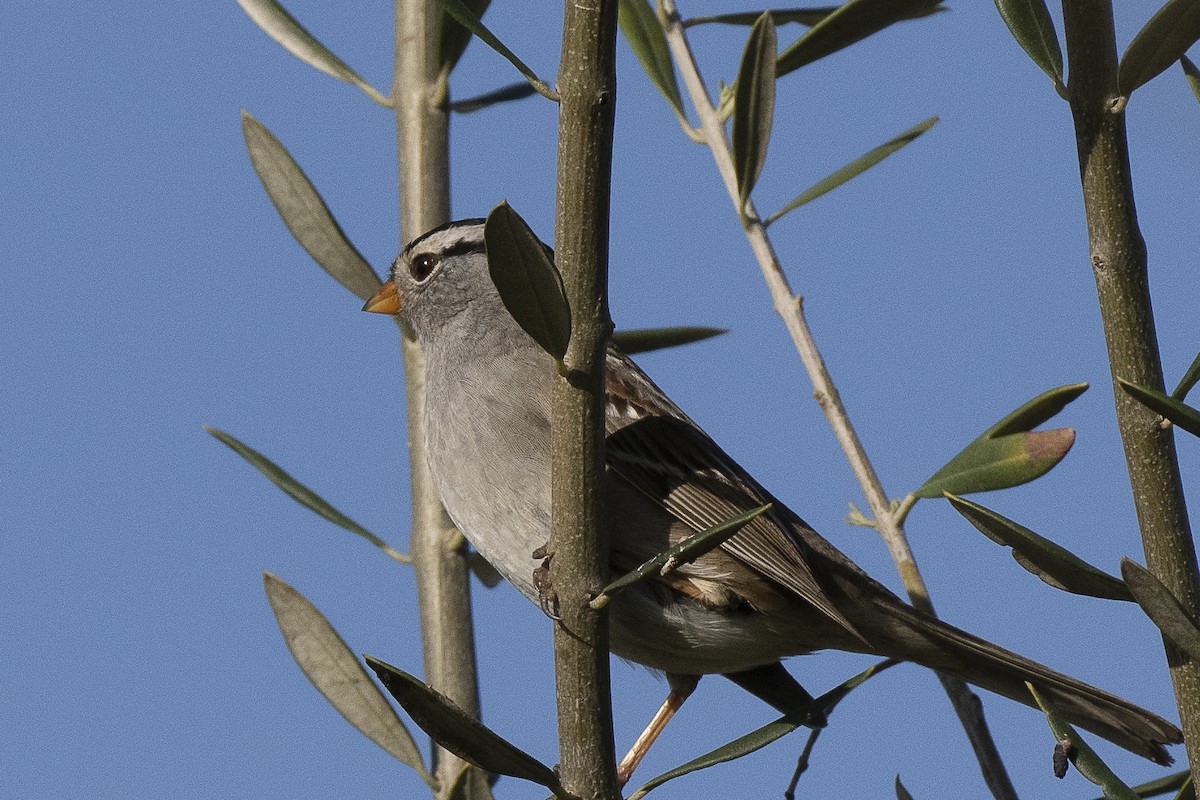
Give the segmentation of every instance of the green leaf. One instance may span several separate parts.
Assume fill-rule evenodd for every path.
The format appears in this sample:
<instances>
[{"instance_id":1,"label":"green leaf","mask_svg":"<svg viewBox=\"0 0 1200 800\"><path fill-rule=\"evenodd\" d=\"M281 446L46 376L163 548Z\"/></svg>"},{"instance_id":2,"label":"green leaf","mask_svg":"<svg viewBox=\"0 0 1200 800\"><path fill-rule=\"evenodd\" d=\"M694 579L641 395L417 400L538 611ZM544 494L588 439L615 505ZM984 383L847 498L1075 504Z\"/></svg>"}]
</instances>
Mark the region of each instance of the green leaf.
<instances>
[{"instance_id":1,"label":"green leaf","mask_svg":"<svg viewBox=\"0 0 1200 800\"><path fill-rule=\"evenodd\" d=\"M1039 68L1049 76L1057 89L1063 88L1063 57L1054 24L1044 0L995 0L995 4L1002 19L1017 42Z\"/></svg>"},{"instance_id":2,"label":"green leaf","mask_svg":"<svg viewBox=\"0 0 1200 800\"><path fill-rule=\"evenodd\" d=\"M471 31L458 22L443 9L439 42L439 62L442 75L449 76L472 39ZM466 0L465 5L476 19L481 19L490 4L490 0Z\"/></svg>"},{"instance_id":3,"label":"green leaf","mask_svg":"<svg viewBox=\"0 0 1200 800\"><path fill-rule=\"evenodd\" d=\"M264 589L288 648L306 677L349 723L395 758L415 770L423 781L433 787L434 781L424 766L420 752L408 730L348 647L325 617L295 589L273 574L264 572Z\"/></svg>"},{"instance_id":4,"label":"green leaf","mask_svg":"<svg viewBox=\"0 0 1200 800\"><path fill-rule=\"evenodd\" d=\"M410 557L395 550L380 538L367 530L340 512L261 453L229 434L208 426L203 426L204 430L242 457L257 469L288 496L325 519L365 539L377 547L390 557L402 563L411 563Z\"/></svg>"},{"instance_id":5,"label":"green leaf","mask_svg":"<svg viewBox=\"0 0 1200 800\"><path fill-rule=\"evenodd\" d=\"M525 82L518 82L484 94L462 100L452 102L449 106L450 111L462 114L472 113L503 102L508 102L526 98L536 93L533 87Z\"/></svg>"},{"instance_id":6,"label":"green leaf","mask_svg":"<svg viewBox=\"0 0 1200 800\"><path fill-rule=\"evenodd\" d=\"M1198 101L1200 101L1200 69L1185 55L1180 57L1180 63L1186 79ZM1197 359L1200 360L1200 355Z\"/></svg>"},{"instance_id":7,"label":"green leaf","mask_svg":"<svg viewBox=\"0 0 1200 800\"><path fill-rule=\"evenodd\" d=\"M547 352L561 363L568 347L571 330L571 315L561 276L545 246L536 236L525 221L503 201L489 213L485 226L484 236L490 274L505 306L518 324Z\"/></svg>"},{"instance_id":8,"label":"green leaf","mask_svg":"<svg viewBox=\"0 0 1200 800\"><path fill-rule=\"evenodd\" d=\"M913 797L902 784L898 773L895 780L895 789L897 800L913 800Z\"/></svg>"},{"instance_id":9,"label":"green leaf","mask_svg":"<svg viewBox=\"0 0 1200 800\"><path fill-rule=\"evenodd\" d=\"M1119 385L1129 394L1148 408L1194 436L1200 437L1200 411L1158 391L1134 384L1118 378Z\"/></svg>"},{"instance_id":10,"label":"green leaf","mask_svg":"<svg viewBox=\"0 0 1200 800\"><path fill-rule=\"evenodd\" d=\"M1032 684L1026 683L1038 705L1044 712L1057 741L1068 743L1070 750L1069 758L1082 776L1103 789L1104 797L1110 800L1138 800L1137 795L1113 773L1088 744L1065 720L1059 711L1051 705L1037 690Z\"/></svg>"},{"instance_id":11,"label":"green leaf","mask_svg":"<svg viewBox=\"0 0 1200 800\"><path fill-rule=\"evenodd\" d=\"M776 73L776 35L773 21L769 13L764 12L751 29L740 64L736 85L732 131L732 152L736 170L741 203L744 207L765 163L772 128Z\"/></svg>"},{"instance_id":12,"label":"green leaf","mask_svg":"<svg viewBox=\"0 0 1200 800\"><path fill-rule=\"evenodd\" d=\"M1190 787L1190 771L1185 770L1177 773L1132 787L1132 791L1140 798L1152 797ZM1184 794L1176 800L1194 800L1192 795ZM1102 797L1094 800L1104 800Z\"/></svg>"},{"instance_id":13,"label":"green leaf","mask_svg":"<svg viewBox=\"0 0 1200 800\"><path fill-rule=\"evenodd\" d=\"M554 100L558 99L557 94L505 45L483 25L478 14L463 0L438 0L447 14L511 63L539 94Z\"/></svg>"},{"instance_id":14,"label":"green leaf","mask_svg":"<svg viewBox=\"0 0 1200 800\"><path fill-rule=\"evenodd\" d=\"M673 63L664 33L653 8L648 0L619 0L618 22L621 31L645 72L679 117L686 118L677 82Z\"/></svg>"},{"instance_id":15,"label":"green leaf","mask_svg":"<svg viewBox=\"0 0 1200 800\"><path fill-rule=\"evenodd\" d=\"M926 481L913 495L930 499L948 493L955 495L1006 488L1033 480L1048 471L1064 457L1074 442L1074 431L1068 428L1032 432L1034 427L1050 419L1087 389L1086 382L1058 387L1041 394L1022 405L990 427Z\"/></svg>"},{"instance_id":16,"label":"green leaf","mask_svg":"<svg viewBox=\"0 0 1200 800\"><path fill-rule=\"evenodd\" d=\"M1160 631L1193 659L1200 659L1200 626L1195 617L1160 580L1146 569L1128 558L1123 558L1121 564L1122 576L1137 603Z\"/></svg>"},{"instance_id":17,"label":"green leaf","mask_svg":"<svg viewBox=\"0 0 1200 800\"><path fill-rule=\"evenodd\" d=\"M715 337L729 332L725 329L697 326L679 326L659 328L617 331L612 334L611 341L619 350L630 355L684 345Z\"/></svg>"},{"instance_id":18,"label":"green leaf","mask_svg":"<svg viewBox=\"0 0 1200 800\"><path fill-rule=\"evenodd\" d=\"M1192 785L1192 778L1190 772L1185 772L1184 775L1186 776L1182 782L1173 800L1195 800L1196 795ZM1140 795L1144 797L1145 795Z\"/></svg>"},{"instance_id":19,"label":"green leaf","mask_svg":"<svg viewBox=\"0 0 1200 800\"><path fill-rule=\"evenodd\" d=\"M956 495L998 490L1029 482L1046 473L1064 457L1074 442L1074 431L1068 427L1053 430L1011 434L996 438L981 437L971 443L926 481L914 494L923 498L939 497L947 493Z\"/></svg>"},{"instance_id":20,"label":"green leaf","mask_svg":"<svg viewBox=\"0 0 1200 800\"><path fill-rule=\"evenodd\" d=\"M767 9L777 26L789 23L796 23L810 27L816 24L837 10L839 6L828 6L799 9ZM753 25L763 12L748 12L692 17L682 21L685 28L703 24L719 24L749 26Z\"/></svg>"},{"instance_id":21,"label":"green leaf","mask_svg":"<svg viewBox=\"0 0 1200 800\"><path fill-rule=\"evenodd\" d=\"M1118 89L1122 95L1128 96L1135 90L1165 70L1174 62L1180 60L1191 46L1200 39L1200 4L1193 0L1168 0L1135 36L1121 58L1118 73Z\"/></svg>"},{"instance_id":22,"label":"green leaf","mask_svg":"<svg viewBox=\"0 0 1200 800\"><path fill-rule=\"evenodd\" d=\"M374 294L381 284L380 279L346 236L317 191L287 151L268 129L248 113L242 111L242 127L246 146L253 166L267 194L294 238L331 277L361 299L366 300Z\"/></svg>"},{"instance_id":23,"label":"green leaf","mask_svg":"<svg viewBox=\"0 0 1200 800\"><path fill-rule=\"evenodd\" d=\"M1172 398L1181 401L1185 400L1187 395L1191 390L1200 380L1200 354L1198 354L1184 374L1179 383L1171 395Z\"/></svg>"},{"instance_id":24,"label":"green leaf","mask_svg":"<svg viewBox=\"0 0 1200 800\"><path fill-rule=\"evenodd\" d=\"M357 86L373 100L381 105L391 107L391 100L379 92L313 36L275 0L236 0L244 12L265 32L296 57L320 71L337 79Z\"/></svg>"},{"instance_id":25,"label":"green leaf","mask_svg":"<svg viewBox=\"0 0 1200 800\"><path fill-rule=\"evenodd\" d=\"M931 128L938 121L938 117L931 117L882 144L844 166L804 191L778 211L766 219L765 224L769 225L786 214L842 185L880 162L913 141Z\"/></svg>"},{"instance_id":26,"label":"green leaf","mask_svg":"<svg viewBox=\"0 0 1200 800\"><path fill-rule=\"evenodd\" d=\"M543 786L561 796L566 793L554 771L504 739L441 694L409 674L370 656L365 656L366 662L386 688L418 725L440 745L461 758L489 772L525 779Z\"/></svg>"},{"instance_id":27,"label":"green leaf","mask_svg":"<svg viewBox=\"0 0 1200 800\"><path fill-rule=\"evenodd\" d=\"M736 759L760 749L800 727L815 714L827 716L844 697L871 677L899 662L889 659L874 665L826 693L795 713L784 716L712 751L652 779L630 795L629 800L639 800L652 790L672 779L709 767Z\"/></svg>"},{"instance_id":28,"label":"green leaf","mask_svg":"<svg viewBox=\"0 0 1200 800\"><path fill-rule=\"evenodd\" d=\"M851 0L825 17L779 56L776 77L781 77L819 59L845 48L899 21L924 17L941 10L941 0Z\"/></svg>"},{"instance_id":29,"label":"green leaf","mask_svg":"<svg viewBox=\"0 0 1200 800\"><path fill-rule=\"evenodd\" d=\"M1015 433L1029 431L1057 415L1064 407L1084 393L1090 387L1086 382L1056 387L1033 398L1004 417L984 432L983 436L993 438Z\"/></svg>"},{"instance_id":30,"label":"green leaf","mask_svg":"<svg viewBox=\"0 0 1200 800\"><path fill-rule=\"evenodd\" d=\"M630 586L655 574L665 574L683 564L690 563L724 543L750 522L770 508L772 504L765 504L695 534L676 545L644 562L640 566L604 587L593 602L594 607L602 607L614 596Z\"/></svg>"},{"instance_id":31,"label":"green leaf","mask_svg":"<svg viewBox=\"0 0 1200 800\"><path fill-rule=\"evenodd\" d=\"M948 493L947 498L952 506L983 534L997 543L1011 548L1013 558L1023 567L1051 586L1074 593L1109 599L1132 601L1133 597L1122 581L1099 570L1053 542L1001 515L976 503Z\"/></svg>"}]
</instances>

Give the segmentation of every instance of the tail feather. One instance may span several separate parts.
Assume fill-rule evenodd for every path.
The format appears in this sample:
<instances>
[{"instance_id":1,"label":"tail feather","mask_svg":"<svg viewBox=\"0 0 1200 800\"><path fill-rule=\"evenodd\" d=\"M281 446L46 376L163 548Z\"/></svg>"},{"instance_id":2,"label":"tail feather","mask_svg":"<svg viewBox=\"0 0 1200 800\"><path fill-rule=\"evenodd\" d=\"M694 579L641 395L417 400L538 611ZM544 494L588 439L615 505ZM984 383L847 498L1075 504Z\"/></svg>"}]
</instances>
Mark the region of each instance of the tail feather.
<instances>
[{"instance_id":1,"label":"tail feather","mask_svg":"<svg viewBox=\"0 0 1200 800\"><path fill-rule=\"evenodd\" d=\"M882 626L888 633L889 643L880 651L963 679L982 688L1034 707L1036 703L1024 683L1031 683L1072 723L1159 764L1168 765L1173 760L1163 745L1182 742L1182 732L1170 722L1130 702L1054 670L931 617L901 603L887 603L880 609L901 625Z\"/></svg>"}]
</instances>

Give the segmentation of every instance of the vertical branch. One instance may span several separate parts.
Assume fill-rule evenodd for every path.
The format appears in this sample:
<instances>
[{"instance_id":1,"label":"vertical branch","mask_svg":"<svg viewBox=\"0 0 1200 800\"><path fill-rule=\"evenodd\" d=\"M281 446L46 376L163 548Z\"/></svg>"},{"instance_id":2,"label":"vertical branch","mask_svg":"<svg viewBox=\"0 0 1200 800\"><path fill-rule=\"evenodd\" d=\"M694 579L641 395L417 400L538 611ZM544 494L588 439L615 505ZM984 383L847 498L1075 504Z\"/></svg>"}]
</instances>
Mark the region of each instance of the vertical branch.
<instances>
[{"instance_id":1,"label":"vertical branch","mask_svg":"<svg viewBox=\"0 0 1200 800\"><path fill-rule=\"evenodd\" d=\"M751 201L742 202L738 186L735 166L724 126L710 98L693 56L675 0L659 0L666 39L698 116L702 132L766 282L776 310L786 326L814 388L814 394L846 456L871 509L876 529L884 540L914 606L935 616L933 605L903 528L904 508L893 509L878 476L854 428L803 313L803 298L793 293L777 257L762 220ZM1015 800L1016 793L986 723L980 701L963 680L939 673L939 678L973 748L986 784L997 800Z\"/></svg>"},{"instance_id":2,"label":"vertical branch","mask_svg":"<svg viewBox=\"0 0 1200 800\"><path fill-rule=\"evenodd\" d=\"M409 548L416 578L426 681L466 711L478 716L480 711L465 540L454 528L442 506L432 480L425 453L423 432L424 364L418 345L406 331L402 340L405 380L412 516ZM395 0L395 62L392 95L396 114L401 242L405 242L449 219L448 116L444 82L438 80L440 69L438 47L442 10L437 0ZM439 796L445 796L465 762L435 745L432 771L439 784ZM486 775L474 769L467 797L487 796Z\"/></svg>"},{"instance_id":3,"label":"vertical branch","mask_svg":"<svg viewBox=\"0 0 1200 800\"><path fill-rule=\"evenodd\" d=\"M604 473L605 396L604 370L606 346L611 329L607 301L607 266L611 164L616 85L615 66L616 0L567 0L558 86L560 100L556 253L571 311L572 332L562 377L556 380L553 398L552 578L561 617L554 638L562 783L581 798L617 798L611 710L606 611L589 608L589 593L601 587L608 578L608 541L600 523L600 495Z\"/></svg>"},{"instance_id":4,"label":"vertical branch","mask_svg":"<svg viewBox=\"0 0 1200 800\"><path fill-rule=\"evenodd\" d=\"M1116 47L1111 0L1063 0L1069 81L1067 93L1074 121L1091 259L1114 383L1117 377L1162 391L1163 379L1149 291L1146 247L1137 222L1122 102L1118 104ZM1189 609L1200 609L1200 580L1172 432L1161 425L1158 416L1118 389L1115 393L1117 415L1148 567ZM1183 656L1169 641L1164 641L1193 777L1200 777L1200 664Z\"/></svg>"}]
</instances>

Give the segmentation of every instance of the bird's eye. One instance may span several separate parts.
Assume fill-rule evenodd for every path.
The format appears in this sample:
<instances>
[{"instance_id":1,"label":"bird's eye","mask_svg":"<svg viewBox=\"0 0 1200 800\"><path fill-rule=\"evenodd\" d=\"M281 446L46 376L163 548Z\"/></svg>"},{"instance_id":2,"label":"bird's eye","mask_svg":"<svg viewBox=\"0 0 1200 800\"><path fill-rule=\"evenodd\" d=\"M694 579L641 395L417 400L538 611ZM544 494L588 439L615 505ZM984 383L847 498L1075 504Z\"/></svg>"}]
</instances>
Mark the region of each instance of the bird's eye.
<instances>
[{"instance_id":1,"label":"bird's eye","mask_svg":"<svg viewBox=\"0 0 1200 800\"><path fill-rule=\"evenodd\" d=\"M417 282L421 282L427 279L437 266L438 262L437 257L431 254L421 254L412 259L409 266L410 273Z\"/></svg>"}]
</instances>

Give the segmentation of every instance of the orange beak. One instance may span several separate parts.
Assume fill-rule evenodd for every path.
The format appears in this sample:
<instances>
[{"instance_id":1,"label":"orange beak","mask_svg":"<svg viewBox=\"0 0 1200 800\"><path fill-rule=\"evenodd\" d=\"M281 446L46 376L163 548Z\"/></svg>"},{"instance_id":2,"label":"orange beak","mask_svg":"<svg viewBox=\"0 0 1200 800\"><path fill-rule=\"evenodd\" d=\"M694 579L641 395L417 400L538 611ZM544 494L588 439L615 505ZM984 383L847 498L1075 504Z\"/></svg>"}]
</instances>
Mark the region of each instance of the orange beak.
<instances>
[{"instance_id":1,"label":"orange beak","mask_svg":"<svg viewBox=\"0 0 1200 800\"><path fill-rule=\"evenodd\" d=\"M367 300L362 310L368 312L393 315L398 314L402 307L402 302L396 284L390 279L383 283L374 295Z\"/></svg>"}]
</instances>

